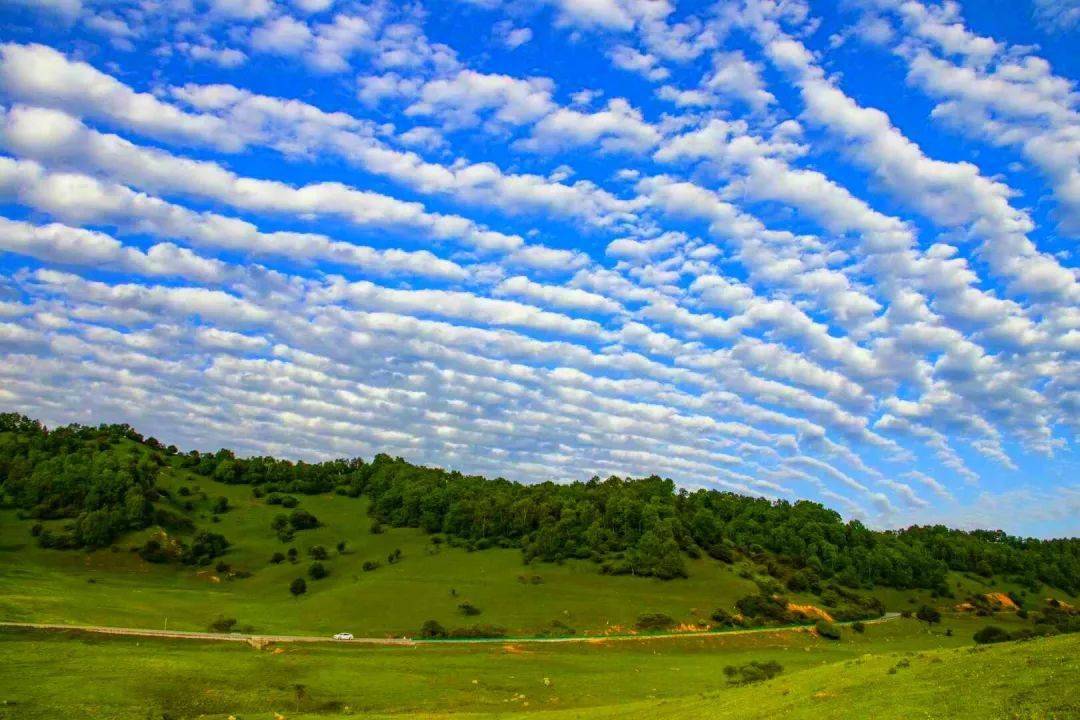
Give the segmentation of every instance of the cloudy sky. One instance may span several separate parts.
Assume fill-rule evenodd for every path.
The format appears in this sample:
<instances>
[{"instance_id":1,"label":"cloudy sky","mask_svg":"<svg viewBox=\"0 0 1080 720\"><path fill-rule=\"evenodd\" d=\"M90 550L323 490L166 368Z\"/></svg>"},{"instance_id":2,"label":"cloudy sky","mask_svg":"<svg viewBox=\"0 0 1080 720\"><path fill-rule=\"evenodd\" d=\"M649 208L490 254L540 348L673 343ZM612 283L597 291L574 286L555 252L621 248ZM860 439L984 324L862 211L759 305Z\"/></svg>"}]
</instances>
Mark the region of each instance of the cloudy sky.
<instances>
[{"instance_id":1,"label":"cloudy sky","mask_svg":"<svg viewBox=\"0 0 1080 720\"><path fill-rule=\"evenodd\" d=\"M417 3L340 0L0 0L0 405L53 423L121 421L181 446L312 459L386 452L420 462L530 482L656 472L687 486L818 501L877 527L939 521L1043 536L1080 533L1080 278L1076 245L1080 232L1080 3L1076 0L973 0L968 2L749 0L425 0Z\"/></svg>"}]
</instances>

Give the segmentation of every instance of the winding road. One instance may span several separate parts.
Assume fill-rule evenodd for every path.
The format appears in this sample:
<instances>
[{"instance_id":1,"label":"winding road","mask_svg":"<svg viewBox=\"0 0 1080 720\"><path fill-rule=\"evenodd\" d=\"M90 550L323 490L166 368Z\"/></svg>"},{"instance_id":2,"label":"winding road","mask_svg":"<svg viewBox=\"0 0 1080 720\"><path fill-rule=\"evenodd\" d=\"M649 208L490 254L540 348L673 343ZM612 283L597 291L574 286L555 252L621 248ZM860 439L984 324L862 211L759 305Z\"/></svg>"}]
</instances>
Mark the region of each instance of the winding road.
<instances>
[{"instance_id":1,"label":"winding road","mask_svg":"<svg viewBox=\"0 0 1080 720\"><path fill-rule=\"evenodd\" d=\"M48 623L0 622L0 628L51 631L67 631L119 636L227 642L240 642L258 646L280 643L331 643L337 645L369 645L402 646L466 644L585 643L592 643L614 641L637 641L703 637L719 637L748 634L805 631L813 625L736 629L724 631L702 631L637 634L552 637L500 638L416 639L405 637L365 637L348 640L337 640L331 637L319 636L225 633L160 630L154 629ZM864 620L864 624L874 624L892 621L899 617L899 613L887 613L879 619ZM847 626L852 623L836 623Z\"/></svg>"}]
</instances>

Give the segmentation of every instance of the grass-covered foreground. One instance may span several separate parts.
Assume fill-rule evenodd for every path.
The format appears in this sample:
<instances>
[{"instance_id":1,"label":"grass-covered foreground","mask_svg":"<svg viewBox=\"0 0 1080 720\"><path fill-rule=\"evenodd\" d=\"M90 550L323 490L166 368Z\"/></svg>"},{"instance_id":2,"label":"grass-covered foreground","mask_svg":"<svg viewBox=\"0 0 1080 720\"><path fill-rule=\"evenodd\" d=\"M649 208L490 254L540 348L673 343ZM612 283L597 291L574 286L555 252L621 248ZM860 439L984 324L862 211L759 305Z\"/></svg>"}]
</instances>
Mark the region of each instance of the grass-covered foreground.
<instances>
[{"instance_id":1,"label":"grass-covered foreground","mask_svg":"<svg viewBox=\"0 0 1080 720\"><path fill-rule=\"evenodd\" d=\"M779 632L760 635L548 645L513 643L477 646L357 647L286 645L256 650L243 645L101 637L66 633L0 632L0 718L7 720L69 718L124 720L211 718L331 718L348 717L528 716L560 718L1074 718L1080 716L1080 635L1070 635L985 646L971 646L971 629L986 621L967 617L946 619L951 636L937 626L931 633L913 619L870 626L861 634L845 628L839 641L828 641L808 632ZM724 667L776 662L784 669L775 679L741 685L729 683Z\"/></svg>"}]
</instances>

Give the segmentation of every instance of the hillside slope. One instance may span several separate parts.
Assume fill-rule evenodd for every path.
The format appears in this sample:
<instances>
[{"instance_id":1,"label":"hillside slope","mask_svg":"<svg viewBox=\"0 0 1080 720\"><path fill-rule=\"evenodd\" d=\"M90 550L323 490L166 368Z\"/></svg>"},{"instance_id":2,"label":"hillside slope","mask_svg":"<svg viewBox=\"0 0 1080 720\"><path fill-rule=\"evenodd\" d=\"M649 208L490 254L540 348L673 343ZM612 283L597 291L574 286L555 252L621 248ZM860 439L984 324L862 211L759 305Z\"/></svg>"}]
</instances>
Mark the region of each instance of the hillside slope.
<instances>
[{"instance_id":1,"label":"hillside slope","mask_svg":"<svg viewBox=\"0 0 1080 720\"><path fill-rule=\"evenodd\" d=\"M7 620L204 630L220 618L261 633L300 634L414 635L432 619L446 628L521 636L627 632L644 613L659 613L681 626L787 623L816 619L816 607L840 619L914 609L928 602L945 610L967 598L1005 592L1035 612L1048 596L1074 600L1066 590L1036 580L1068 575L1079 546L1075 540L1050 543L932 529L902 535L869 531L811 503L774 503L722 493L676 494L668 480L618 480L534 489L419 467L388 458L309 465L267 459L241 460L226 452L181 454L124 426L46 430L31 420L7 414L0 425L0 489L6 509L0 509L0 618ZM917 548L933 582L871 582L875 552L887 559L909 545ZM521 535L492 508L521 496L533 507L535 531ZM650 553L648 534L671 536L657 547L650 577L618 570ZM579 520L591 514L611 527L599 536ZM755 601L753 609L741 600L784 595L783 602ZM678 566L674 579L661 579L656 569ZM289 586L303 578L306 591L294 597ZM808 618L786 609L787 602L807 609ZM753 541L797 548L783 553ZM985 565L983 574L955 569ZM490 517L485 528L473 514Z\"/></svg>"}]
</instances>

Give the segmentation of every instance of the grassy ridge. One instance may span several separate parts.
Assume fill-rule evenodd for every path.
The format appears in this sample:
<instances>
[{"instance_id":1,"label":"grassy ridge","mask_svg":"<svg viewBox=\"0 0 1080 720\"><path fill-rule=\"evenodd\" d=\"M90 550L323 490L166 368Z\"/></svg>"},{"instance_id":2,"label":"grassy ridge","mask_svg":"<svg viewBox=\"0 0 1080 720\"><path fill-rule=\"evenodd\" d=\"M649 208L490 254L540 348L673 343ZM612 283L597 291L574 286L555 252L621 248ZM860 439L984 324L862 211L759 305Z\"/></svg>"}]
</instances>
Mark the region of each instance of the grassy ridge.
<instances>
[{"instance_id":1,"label":"grassy ridge","mask_svg":"<svg viewBox=\"0 0 1080 720\"><path fill-rule=\"evenodd\" d=\"M1080 679L1080 636L1063 636L982 648L964 647L977 620L967 617L947 621L955 630L953 637L927 631L913 620L871 627L863 636L845 629L841 642L829 642L803 632L661 641L544 646L475 646L404 648L287 647L258 651L242 646L0 631L0 703L0 718L26 720L65 717L117 720L144 720L148 717L268 718L278 711L288 718L365 716L524 715L558 718L766 718L872 717L877 718L1070 718L1080 710L1073 690ZM777 660L785 672L773 681L744 687L727 686L721 668L750 661Z\"/></svg>"},{"instance_id":2,"label":"grassy ridge","mask_svg":"<svg viewBox=\"0 0 1080 720\"><path fill-rule=\"evenodd\" d=\"M38 549L29 534L29 522L15 520L13 512L0 510L0 617L9 620L162 627L166 617L172 629L203 630L220 613L253 626L258 632L292 634L327 634L342 630L368 635L414 634L425 620L434 618L448 626L482 622L503 625L511 634L532 635L558 620L579 631L631 626L640 612L655 610L689 621L695 609L703 620L714 608L756 591L754 584L712 560L691 561L691 578L677 582L600 575L587 560L525 566L518 550L494 549L471 553L444 545L437 554L427 535L412 529L390 529L372 536L365 500L329 496L303 496L300 503L324 524L318 529L301 532L290 545L277 541L269 522L281 510L253 498L248 487L225 485L175 472L167 474L162 484L202 486L212 498L224 494L235 507L213 527L235 541L224 559L236 568L255 571L249 579L215 582L215 569L152 565L129 551L54 551ZM329 578L308 582L308 594L296 600L287 592L290 579L304 575L309 564L305 549L318 543L330 549ZM296 545L302 556L298 564L269 565L270 555ZM456 607L467 598L484 612L475 618L463 618ZM382 567L370 573L361 569L365 560L382 560ZM402 562L388 566L385 556L400 547ZM339 540L347 541L348 551L341 556L334 549ZM124 545L138 545L141 537L131 536Z\"/></svg>"},{"instance_id":3,"label":"grassy ridge","mask_svg":"<svg viewBox=\"0 0 1080 720\"><path fill-rule=\"evenodd\" d=\"M297 533L292 543L280 543L269 523L282 509L253 496L248 486L228 485L175 468L164 468L158 484L174 492L185 486L210 498L196 501L195 515L210 518L209 506L216 497L226 497L232 509L221 515L219 523L200 522L234 542L224 558L234 569L252 571L250 578L232 580L210 568L146 563L128 548L140 545L149 531L127 535L120 547L84 552L39 549L29 532L32 521L17 519L13 511L0 511L0 617L7 620L146 627L203 630L221 614L262 633L327 634L343 630L373 636L415 634L424 620L435 619L449 627L481 622L504 626L511 635L532 635L550 630L556 620L581 633L631 627L640 612L660 611L682 622L706 621L711 612L757 590L753 582L739 575L739 570L757 570L744 561L730 567L707 558L688 560L689 578L673 581L599 574L589 561L524 564L519 550L495 548L476 552L432 544L430 537L417 530L388 528L381 534L371 534L366 498L352 499L330 494L299 497L300 507L314 513L322 526ZM308 582L308 593L296 600L288 592L289 581L307 573L306 548L319 544L330 550L329 578ZM1009 584L953 574L950 580L959 599L973 593L1018 589ZM904 610L931 599L927 592L875 589L890 610ZM294 545L300 552L299 563L269 564L270 555ZM466 599L484 611L473 619L461 616L457 606ZM387 565L386 556L399 547L404 557L399 564ZM383 562L379 569L366 573L361 566L370 559ZM793 594L794 599L814 604L814 596ZM334 546L344 539L347 553L339 555Z\"/></svg>"}]
</instances>

